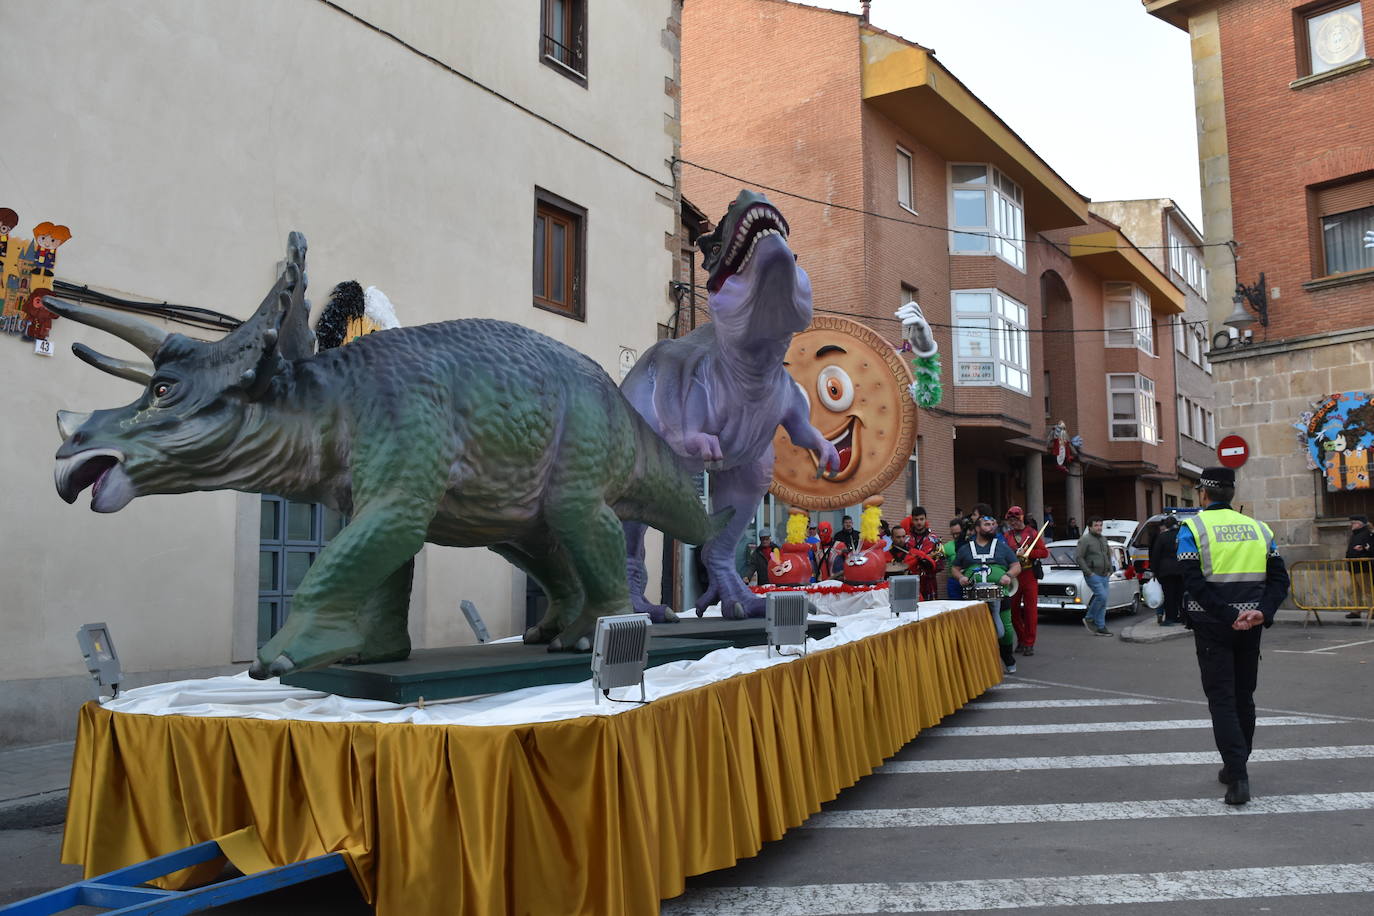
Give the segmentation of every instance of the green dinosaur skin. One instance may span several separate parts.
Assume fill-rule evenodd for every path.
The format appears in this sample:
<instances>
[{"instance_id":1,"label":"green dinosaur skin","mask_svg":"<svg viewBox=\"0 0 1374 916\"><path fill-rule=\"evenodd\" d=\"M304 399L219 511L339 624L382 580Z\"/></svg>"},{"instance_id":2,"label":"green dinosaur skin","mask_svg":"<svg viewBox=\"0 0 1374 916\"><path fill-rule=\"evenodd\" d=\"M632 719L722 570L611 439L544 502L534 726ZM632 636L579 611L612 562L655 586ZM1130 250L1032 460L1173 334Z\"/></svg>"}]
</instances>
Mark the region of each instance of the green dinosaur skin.
<instances>
[{"instance_id":1,"label":"green dinosaur skin","mask_svg":"<svg viewBox=\"0 0 1374 916\"><path fill-rule=\"evenodd\" d=\"M115 512L135 496L228 488L320 502L351 516L350 522L321 553L297 589L286 625L260 651L250 673L263 678L346 660L373 662L403 659L411 652L406 626L414 556L425 542L462 547L487 546L537 579L550 598L548 614L523 639L558 649L586 650L597 616L629 612L622 519L637 519L696 544L719 531L729 517L707 518L681 462L638 416L597 363L558 342L522 326L494 320L466 319L380 332L314 356L302 352L304 272L294 284L289 270L255 316L222 341L206 344L172 334L155 347L149 388L126 408L98 411L71 433L57 453L58 493L69 502L93 482L92 509ZM120 333L99 310L58 302L55 312Z\"/></svg>"}]
</instances>

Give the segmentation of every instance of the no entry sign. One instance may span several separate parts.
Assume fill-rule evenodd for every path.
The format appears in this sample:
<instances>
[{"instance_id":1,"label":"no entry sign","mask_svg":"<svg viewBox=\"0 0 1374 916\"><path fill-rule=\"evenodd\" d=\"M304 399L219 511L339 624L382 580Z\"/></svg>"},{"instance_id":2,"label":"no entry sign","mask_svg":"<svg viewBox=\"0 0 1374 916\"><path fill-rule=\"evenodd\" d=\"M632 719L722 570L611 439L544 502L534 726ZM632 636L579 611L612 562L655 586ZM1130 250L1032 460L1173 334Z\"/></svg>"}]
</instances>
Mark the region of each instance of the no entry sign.
<instances>
[{"instance_id":1,"label":"no entry sign","mask_svg":"<svg viewBox=\"0 0 1374 916\"><path fill-rule=\"evenodd\" d=\"M1249 446L1242 437L1235 435L1228 435L1218 443L1217 452L1221 465L1230 468L1239 468L1247 461L1249 454Z\"/></svg>"}]
</instances>

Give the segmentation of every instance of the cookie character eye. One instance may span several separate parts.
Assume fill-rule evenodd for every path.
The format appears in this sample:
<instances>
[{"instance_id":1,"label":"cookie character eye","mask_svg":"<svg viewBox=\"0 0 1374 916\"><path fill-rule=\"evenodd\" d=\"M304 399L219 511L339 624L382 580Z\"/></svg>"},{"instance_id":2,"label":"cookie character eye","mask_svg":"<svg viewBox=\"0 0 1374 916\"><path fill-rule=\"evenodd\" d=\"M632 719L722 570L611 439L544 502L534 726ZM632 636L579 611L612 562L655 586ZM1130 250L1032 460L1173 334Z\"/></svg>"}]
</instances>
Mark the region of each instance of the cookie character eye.
<instances>
[{"instance_id":1,"label":"cookie character eye","mask_svg":"<svg viewBox=\"0 0 1374 916\"><path fill-rule=\"evenodd\" d=\"M822 369L817 378L817 391L821 404L833 412L839 412L849 409L854 399L854 386L849 376L840 366L830 365Z\"/></svg>"}]
</instances>

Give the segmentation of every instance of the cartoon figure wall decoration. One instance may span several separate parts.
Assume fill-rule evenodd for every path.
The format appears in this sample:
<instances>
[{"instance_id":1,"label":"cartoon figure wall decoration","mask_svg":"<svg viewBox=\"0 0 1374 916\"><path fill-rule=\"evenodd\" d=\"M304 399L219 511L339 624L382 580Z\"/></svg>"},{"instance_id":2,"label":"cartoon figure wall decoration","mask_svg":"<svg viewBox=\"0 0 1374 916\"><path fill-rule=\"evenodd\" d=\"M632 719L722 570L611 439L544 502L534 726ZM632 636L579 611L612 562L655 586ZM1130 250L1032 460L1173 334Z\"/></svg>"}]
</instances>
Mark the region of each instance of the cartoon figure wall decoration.
<instances>
[{"instance_id":1,"label":"cartoon figure wall decoration","mask_svg":"<svg viewBox=\"0 0 1374 916\"><path fill-rule=\"evenodd\" d=\"M1303 415L1295 426L1299 431L1299 439L1306 452L1309 468L1323 471L1328 491L1367 489L1371 487L1370 453L1374 448L1374 396L1367 392L1346 392L1328 396Z\"/></svg>"},{"instance_id":2,"label":"cartoon figure wall decoration","mask_svg":"<svg viewBox=\"0 0 1374 916\"><path fill-rule=\"evenodd\" d=\"M1057 467L1063 472L1068 473L1070 465L1074 462L1079 460L1079 453L1083 446L1082 437L1077 435L1070 437L1067 428L1067 424L1059 419L1051 428L1049 434L1049 447L1050 453L1055 459Z\"/></svg>"},{"instance_id":3,"label":"cartoon figure wall decoration","mask_svg":"<svg viewBox=\"0 0 1374 916\"><path fill-rule=\"evenodd\" d=\"M22 335L25 339L46 340L56 315L42 305L44 294L52 290L55 271L57 249L73 236L68 227L45 221L34 227L32 242L12 235L19 222L19 216L12 208L0 208L0 293L3 297L3 309L0 313L0 328L8 333Z\"/></svg>"},{"instance_id":4,"label":"cartoon figure wall decoration","mask_svg":"<svg viewBox=\"0 0 1374 916\"><path fill-rule=\"evenodd\" d=\"M786 357L787 371L809 400L809 421L839 453L839 469L818 474L818 464L811 452L795 446L782 429L775 436L772 493L791 503L815 510L851 507L884 488L903 471L914 447L917 423L916 408L909 394L913 380L906 363L887 340L867 326L848 318L827 315L817 317L809 328L793 338Z\"/></svg>"}]
</instances>

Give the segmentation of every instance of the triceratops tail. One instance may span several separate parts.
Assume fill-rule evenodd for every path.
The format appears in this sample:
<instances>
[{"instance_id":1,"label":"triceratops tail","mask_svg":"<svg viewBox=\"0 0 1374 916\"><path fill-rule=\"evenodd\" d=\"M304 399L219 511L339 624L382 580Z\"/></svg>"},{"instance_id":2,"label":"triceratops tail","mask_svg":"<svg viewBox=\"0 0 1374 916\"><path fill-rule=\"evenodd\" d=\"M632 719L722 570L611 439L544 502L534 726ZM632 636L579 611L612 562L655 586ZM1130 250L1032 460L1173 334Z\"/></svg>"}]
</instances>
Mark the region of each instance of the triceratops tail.
<instances>
[{"instance_id":1,"label":"triceratops tail","mask_svg":"<svg viewBox=\"0 0 1374 916\"><path fill-rule=\"evenodd\" d=\"M697 472L636 414L633 418L636 444L635 474L614 508L621 519L640 521L678 540L695 545L702 544L723 530L733 517L734 509L729 507L709 516L703 505L697 485Z\"/></svg>"}]
</instances>

